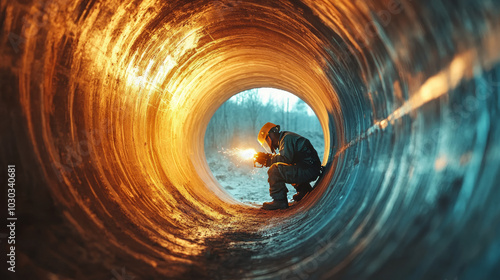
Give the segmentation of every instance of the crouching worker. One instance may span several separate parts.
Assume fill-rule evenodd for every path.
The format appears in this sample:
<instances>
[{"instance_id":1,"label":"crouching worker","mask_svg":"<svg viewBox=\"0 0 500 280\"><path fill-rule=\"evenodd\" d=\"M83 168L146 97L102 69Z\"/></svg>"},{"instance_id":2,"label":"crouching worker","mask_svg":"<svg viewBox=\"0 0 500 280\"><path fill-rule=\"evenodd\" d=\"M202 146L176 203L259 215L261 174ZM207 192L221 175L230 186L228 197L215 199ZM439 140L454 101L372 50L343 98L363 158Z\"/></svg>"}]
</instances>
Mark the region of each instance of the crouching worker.
<instances>
[{"instance_id":1,"label":"crouching worker","mask_svg":"<svg viewBox=\"0 0 500 280\"><path fill-rule=\"evenodd\" d=\"M269 168L268 173L269 191L273 201L264 203L262 209L269 210L284 209L288 208L287 194L288 190L285 184L289 183L295 188L297 192L293 197L294 201L299 201L308 193L312 190L310 182L315 180L320 174L321 164L317 152L311 144L309 140L295 133L286 131L280 132L280 126L268 122L259 130L258 140L265 150L272 153L258 153L255 160L259 163ZM279 154L275 153L278 148Z\"/></svg>"}]
</instances>

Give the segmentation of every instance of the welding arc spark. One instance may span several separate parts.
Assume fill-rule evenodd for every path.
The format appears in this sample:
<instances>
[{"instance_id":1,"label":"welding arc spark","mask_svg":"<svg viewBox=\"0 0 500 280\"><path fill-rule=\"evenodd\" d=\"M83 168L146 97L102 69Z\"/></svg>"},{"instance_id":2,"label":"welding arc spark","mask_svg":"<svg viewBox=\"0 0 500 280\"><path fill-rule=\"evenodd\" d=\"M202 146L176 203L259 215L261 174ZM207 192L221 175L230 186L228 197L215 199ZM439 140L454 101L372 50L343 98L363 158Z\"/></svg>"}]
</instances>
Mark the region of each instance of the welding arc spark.
<instances>
[{"instance_id":1,"label":"welding arc spark","mask_svg":"<svg viewBox=\"0 0 500 280\"><path fill-rule=\"evenodd\" d=\"M252 148L238 151L239 157L245 160L247 160L252 159L256 153L255 149L250 149Z\"/></svg>"}]
</instances>

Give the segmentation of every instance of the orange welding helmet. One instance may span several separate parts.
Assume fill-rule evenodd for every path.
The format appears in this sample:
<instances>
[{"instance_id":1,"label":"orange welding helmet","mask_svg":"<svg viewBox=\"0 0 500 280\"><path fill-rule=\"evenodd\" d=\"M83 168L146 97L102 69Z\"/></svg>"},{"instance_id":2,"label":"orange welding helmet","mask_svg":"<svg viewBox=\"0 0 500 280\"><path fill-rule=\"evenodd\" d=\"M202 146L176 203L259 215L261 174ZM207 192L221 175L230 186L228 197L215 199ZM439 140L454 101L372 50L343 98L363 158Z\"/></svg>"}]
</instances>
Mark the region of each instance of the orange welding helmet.
<instances>
[{"instance_id":1,"label":"orange welding helmet","mask_svg":"<svg viewBox=\"0 0 500 280\"><path fill-rule=\"evenodd\" d=\"M278 127L278 131L280 127L275 124L268 122L260 129L258 136L258 140L262 147L269 153L275 153L272 149L271 140L269 136L269 133L273 128Z\"/></svg>"}]
</instances>

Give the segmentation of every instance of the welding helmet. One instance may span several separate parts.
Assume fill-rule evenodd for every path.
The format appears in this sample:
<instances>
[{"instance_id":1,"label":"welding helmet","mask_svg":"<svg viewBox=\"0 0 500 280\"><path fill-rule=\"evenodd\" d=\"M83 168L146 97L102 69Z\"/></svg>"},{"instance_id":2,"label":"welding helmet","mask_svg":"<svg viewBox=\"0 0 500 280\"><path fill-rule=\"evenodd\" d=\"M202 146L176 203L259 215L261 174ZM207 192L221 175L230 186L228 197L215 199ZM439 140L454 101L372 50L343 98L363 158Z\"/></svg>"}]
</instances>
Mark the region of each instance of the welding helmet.
<instances>
[{"instance_id":1,"label":"welding helmet","mask_svg":"<svg viewBox=\"0 0 500 280\"><path fill-rule=\"evenodd\" d=\"M269 153L274 153L274 151L272 148L272 141L270 137L269 138L269 133L272 129L277 128L277 131L279 131L279 126L275 124L268 122L260 129L258 136L258 140L262 147Z\"/></svg>"}]
</instances>

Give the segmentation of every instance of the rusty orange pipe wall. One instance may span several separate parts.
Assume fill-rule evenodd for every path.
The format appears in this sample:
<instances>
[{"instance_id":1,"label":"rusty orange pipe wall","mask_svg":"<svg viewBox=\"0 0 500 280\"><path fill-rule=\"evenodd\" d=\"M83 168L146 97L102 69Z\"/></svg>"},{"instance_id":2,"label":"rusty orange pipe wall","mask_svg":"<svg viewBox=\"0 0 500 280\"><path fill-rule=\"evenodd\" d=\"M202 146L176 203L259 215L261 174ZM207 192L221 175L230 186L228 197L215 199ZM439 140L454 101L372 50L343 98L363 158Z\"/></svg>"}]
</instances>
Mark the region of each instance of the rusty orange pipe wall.
<instances>
[{"instance_id":1,"label":"rusty orange pipe wall","mask_svg":"<svg viewBox=\"0 0 500 280\"><path fill-rule=\"evenodd\" d=\"M498 276L500 233L499 179L500 163L499 81L500 5L497 1L423 1L400 0L362 1L227 1L67 1L2 1L0 8L1 35L2 141L1 168L14 163L17 171L17 275L3 270L8 276L22 279L64 277L80 279L106 279L129 276L139 279L456 279L491 279ZM206 126L217 108L235 93L255 87L273 87L290 91L306 101L317 114L325 135L325 176L308 200L286 211L267 212L238 203L219 188L206 163L203 142Z\"/></svg>"}]
</instances>

